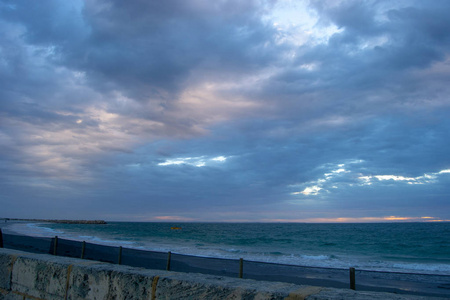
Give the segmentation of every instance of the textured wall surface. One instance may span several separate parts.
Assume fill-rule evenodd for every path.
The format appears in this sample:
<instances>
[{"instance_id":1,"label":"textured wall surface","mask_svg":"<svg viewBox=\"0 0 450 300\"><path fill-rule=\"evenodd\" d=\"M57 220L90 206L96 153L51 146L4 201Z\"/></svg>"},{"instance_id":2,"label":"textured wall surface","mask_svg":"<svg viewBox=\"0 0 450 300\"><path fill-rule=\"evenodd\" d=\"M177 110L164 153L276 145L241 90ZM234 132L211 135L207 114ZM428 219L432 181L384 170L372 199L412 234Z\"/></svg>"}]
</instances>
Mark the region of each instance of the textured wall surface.
<instances>
[{"instance_id":1,"label":"textured wall surface","mask_svg":"<svg viewBox=\"0 0 450 300\"><path fill-rule=\"evenodd\" d=\"M8 249L0 249L0 300L12 299L16 300L31 299L35 300L44 299L155 299L272 299L377 299L431 299L426 297L370 292L361 292L350 290L304 286L286 283L268 282L190 273L182 273L136 268L93 261L39 254L34 254Z\"/></svg>"}]
</instances>

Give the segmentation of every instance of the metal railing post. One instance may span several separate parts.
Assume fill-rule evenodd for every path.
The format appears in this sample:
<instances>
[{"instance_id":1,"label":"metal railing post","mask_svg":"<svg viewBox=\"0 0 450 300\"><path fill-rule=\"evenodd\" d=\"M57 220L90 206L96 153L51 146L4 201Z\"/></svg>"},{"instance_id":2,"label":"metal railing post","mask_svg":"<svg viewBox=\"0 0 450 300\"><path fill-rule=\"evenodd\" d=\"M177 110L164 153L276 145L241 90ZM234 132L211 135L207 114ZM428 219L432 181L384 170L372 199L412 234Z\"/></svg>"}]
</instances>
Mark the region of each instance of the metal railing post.
<instances>
[{"instance_id":1,"label":"metal railing post","mask_svg":"<svg viewBox=\"0 0 450 300\"><path fill-rule=\"evenodd\" d=\"M355 268L351 267L350 270L350 289L354 290L356 289L355 286L356 288L355 281Z\"/></svg>"},{"instance_id":2,"label":"metal railing post","mask_svg":"<svg viewBox=\"0 0 450 300\"><path fill-rule=\"evenodd\" d=\"M85 248L86 244L84 240L82 243L81 253L81 257L79 258L84 259L85 252Z\"/></svg>"},{"instance_id":3,"label":"metal railing post","mask_svg":"<svg viewBox=\"0 0 450 300\"><path fill-rule=\"evenodd\" d=\"M58 239L58 236L55 236L54 238L53 251L53 255L55 255L56 257L57 253Z\"/></svg>"},{"instance_id":4,"label":"metal railing post","mask_svg":"<svg viewBox=\"0 0 450 300\"><path fill-rule=\"evenodd\" d=\"M122 246L119 247L118 263L120 266L122 262Z\"/></svg>"},{"instance_id":5,"label":"metal railing post","mask_svg":"<svg viewBox=\"0 0 450 300\"><path fill-rule=\"evenodd\" d=\"M243 258L240 258L239 265L239 278L243 278Z\"/></svg>"},{"instance_id":6,"label":"metal railing post","mask_svg":"<svg viewBox=\"0 0 450 300\"><path fill-rule=\"evenodd\" d=\"M170 271L171 257L171 253L169 250L168 254L167 263L166 270L169 271Z\"/></svg>"}]
</instances>

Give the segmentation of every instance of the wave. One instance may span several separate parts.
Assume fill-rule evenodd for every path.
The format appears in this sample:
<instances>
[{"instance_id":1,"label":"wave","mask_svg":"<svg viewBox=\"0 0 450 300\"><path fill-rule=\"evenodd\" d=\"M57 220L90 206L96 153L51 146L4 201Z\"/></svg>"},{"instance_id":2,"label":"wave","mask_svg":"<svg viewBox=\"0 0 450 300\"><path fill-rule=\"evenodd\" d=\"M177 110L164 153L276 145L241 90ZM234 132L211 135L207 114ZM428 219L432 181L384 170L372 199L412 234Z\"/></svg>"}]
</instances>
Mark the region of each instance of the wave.
<instances>
[{"instance_id":1,"label":"wave","mask_svg":"<svg viewBox=\"0 0 450 300\"><path fill-rule=\"evenodd\" d=\"M231 259L245 258L243 260L309 267L347 269L351 267L361 270L408 273L437 274L450 275L450 264L446 261L439 263L428 263L409 260L388 259L377 256L370 257L361 255L349 254L326 253L327 250L322 249L315 252L311 251L307 253L297 253L298 249L286 247L281 250L272 246L263 248L258 246L244 245L227 245L223 243L209 243L205 241L193 240L175 240L168 236L152 237L136 236L132 240L125 234L118 234L111 232L92 231L88 232L66 231L59 226L58 229L51 228L41 223L16 223L8 225L8 229L19 234L37 236L53 237L57 235L61 238L117 247L122 246L135 249L151 251L166 252L204 257Z\"/></svg>"},{"instance_id":2,"label":"wave","mask_svg":"<svg viewBox=\"0 0 450 300\"><path fill-rule=\"evenodd\" d=\"M64 232L60 230L53 229L48 227L44 227L37 223L11 223L6 226L7 230L18 234L30 236L55 237L53 236L58 235L64 234Z\"/></svg>"}]
</instances>

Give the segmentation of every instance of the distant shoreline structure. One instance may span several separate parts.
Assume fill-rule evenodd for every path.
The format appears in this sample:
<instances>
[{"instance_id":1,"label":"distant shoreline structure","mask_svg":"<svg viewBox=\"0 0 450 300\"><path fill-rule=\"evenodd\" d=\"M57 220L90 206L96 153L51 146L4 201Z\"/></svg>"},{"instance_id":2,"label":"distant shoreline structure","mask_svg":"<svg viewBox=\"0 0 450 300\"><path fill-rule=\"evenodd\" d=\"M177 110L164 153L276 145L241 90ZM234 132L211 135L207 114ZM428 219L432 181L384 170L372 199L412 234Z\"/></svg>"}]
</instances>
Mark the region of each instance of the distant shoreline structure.
<instances>
[{"instance_id":1,"label":"distant shoreline structure","mask_svg":"<svg viewBox=\"0 0 450 300\"><path fill-rule=\"evenodd\" d=\"M107 222L103 220L66 220L46 219L29 219L9 218L0 218L0 220L4 220L5 222L10 221L16 221L37 222L49 223L70 224L95 224L102 225L107 224Z\"/></svg>"}]
</instances>

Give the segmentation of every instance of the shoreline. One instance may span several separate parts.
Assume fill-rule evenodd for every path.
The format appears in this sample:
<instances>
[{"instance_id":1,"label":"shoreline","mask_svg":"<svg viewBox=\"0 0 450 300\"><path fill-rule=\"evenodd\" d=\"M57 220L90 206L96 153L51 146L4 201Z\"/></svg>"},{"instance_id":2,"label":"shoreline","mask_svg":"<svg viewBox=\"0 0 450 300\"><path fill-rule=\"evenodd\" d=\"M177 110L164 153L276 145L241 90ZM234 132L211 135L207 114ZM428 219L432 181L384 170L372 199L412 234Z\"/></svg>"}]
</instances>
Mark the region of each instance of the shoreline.
<instances>
[{"instance_id":1,"label":"shoreline","mask_svg":"<svg viewBox=\"0 0 450 300\"><path fill-rule=\"evenodd\" d=\"M381 260L376 264L363 265L365 261L347 262L348 257L333 258L329 253L308 253L296 256L297 261L289 260L287 254L283 252L279 255L267 256L263 253L245 252L249 249L242 250L242 254L236 253L237 250L220 247L214 248L214 244L209 248L202 244L196 248L196 244L190 243L186 244L184 239L177 239L183 232L173 231L167 226L165 234L172 235L173 239L159 240L155 237L151 242L147 240L123 238L123 232L114 231L115 236L101 235L96 235L96 231L103 233L103 228L110 229L119 226L121 222L111 222L108 227L98 226L86 227L91 231L88 235L82 234L84 226L76 226L76 231L65 232L69 227L61 223L62 229L55 224L46 226L44 220L38 219L12 219L6 223L0 221L0 228L4 228L2 232L19 235L53 238L54 236L75 241L85 241L91 243L113 247L126 247L132 249L149 251L164 252L208 258L238 259L243 255L248 261L269 263L281 265L296 266L308 268L335 269L347 270L350 266L355 266L360 270L370 272L384 272L404 274L433 275L450 275L449 262L423 261ZM28 228L25 224L42 224L39 226L32 226ZM441 269L442 265L446 269Z\"/></svg>"},{"instance_id":2,"label":"shoreline","mask_svg":"<svg viewBox=\"0 0 450 300\"><path fill-rule=\"evenodd\" d=\"M244 259L244 278L259 280L290 282L300 284L323 285L338 288L348 287L348 270L344 269L301 266L248 260ZM443 277L449 275L431 274L416 274L387 271L370 271L357 269L357 287L364 290L387 291L398 293L410 293L418 295L433 295L442 294L448 296L444 291L450 288L450 281ZM172 252L171 270L182 272L190 272L235 277L238 270L238 260L215 257L206 257ZM134 249L123 246L122 263L126 265L154 269L165 269L167 262L167 252L155 250ZM47 253L52 251L51 237L23 236L23 233L18 233L8 229L9 225L31 223L22 219L4 223L0 221L0 226L5 234L21 235L9 238L14 238L13 244L17 245L19 250L26 251L41 248ZM99 260L117 264L118 246L87 242L86 258L92 260ZM81 252L81 241L60 237L58 243L59 251L71 257L79 257Z\"/></svg>"},{"instance_id":3,"label":"shoreline","mask_svg":"<svg viewBox=\"0 0 450 300\"><path fill-rule=\"evenodd\" d=\"M348 270L312 268L308 268L248 261L244 260L243 278L260 281L277 282L345 289L349 289ZM356 288L361 291L372 291L435 297L448 297L449 282L441 276L427 275L407 279L399 274L378 274L368 273L357 271ZM191 274L195 273L233 278L238 277L239 261L226 259L197 257L172 253L170 267L170 271L179 272L186 274ZM115 265L119 264L117 260L119 251L118 247L113 247L96 244L86 243L84 251L82 251L82 243L70 240L58 239L58 257L75 258L80 258L80 254L84 252L84 259L91 261L98 261ZM133 249L124 247L121 251L121 264L129 266L153 270L166 270L168 255L165 253ZM34 253L47 254L52 253L54 246L52 238L37 238L22 236L6 236L5 248Z\"/></svg>"}]
</instances>

